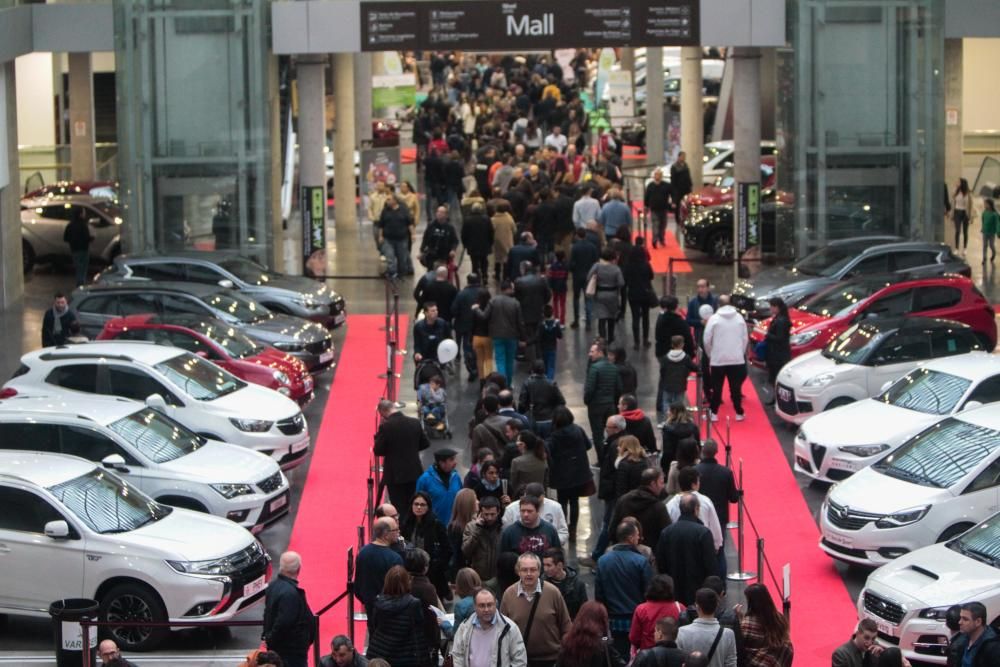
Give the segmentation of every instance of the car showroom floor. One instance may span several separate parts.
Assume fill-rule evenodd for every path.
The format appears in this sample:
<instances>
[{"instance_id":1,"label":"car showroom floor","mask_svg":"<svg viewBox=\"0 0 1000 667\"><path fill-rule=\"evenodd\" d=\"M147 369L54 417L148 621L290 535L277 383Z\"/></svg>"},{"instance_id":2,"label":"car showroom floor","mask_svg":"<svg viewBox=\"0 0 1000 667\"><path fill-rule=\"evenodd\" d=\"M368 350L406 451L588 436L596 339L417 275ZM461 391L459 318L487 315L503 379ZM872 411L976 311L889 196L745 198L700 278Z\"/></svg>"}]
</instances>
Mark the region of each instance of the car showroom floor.
<instances>
[{"instance_id":1,"label":"car showroom floor","mask_svg":"<svg viewBox=\"0 0 1000 667\"><path fill-rule=\"evenodd\" d=\"M72 289L71 271L41 266L26 280L24 310L0 314L0 333L8 343L0 351L0 377L7 378L16 368L21 353L40 346L40 322L54 291ZM371 240L370 224L365 223L358 229L339 233L334 263L335 275L373 275L371 280L331 280L332 284L346 298L350 315L384 313L385 294L382 281L374 276L377 259ZM259 631L255 628L237 628L230 632L189 631L175 635L168 647L155 654L140 656L143 664L165 661L178 662L178 656L191 656L184 664L231 664L258 643ZM10 617L0 621L0 663L52 664L50 628L47 620ZM593 334L580 329L568 329L559 354L557 380L580 423L586 423L582 399L582 386L587 346ZM479 384L468 384L463 371L459 378L449 378L449 415L457 438L452 442L434 439L431 452L425 452L424 461L430 463L432 450L453 444L461 453L460 464L464 472L468 465L465 426L471 415ZM291 513L261 533L260 539L275 559L288 545L309 466L310 460L289 474L293 494ZM677 274L677 292L682 298L692 293L695 278L704 276L720 286L732 283L732 268L698 261L696 257L690 257L692 272ZM651 349L640 349L631 360L639 371L641 406L652 407L657 365ZM315 400L304 410L315 442L332 381L349 381L338 377L336 368L319 375ZM588 554L593 545L591 524L601 519L596 502L586 503L572 560ZM811 514L815 519L827 487L794 477ZM840 574L853 601L857 596L868 573L863 569L830 563ZM997 288L992 269L984 277L976 261L979 257L978 238L974 237L969 253L977 283L992 300ZM790 470L793 432L768 411L767 414ZM413 414L412 363L401 370L400 396ZM412 278L400 282L401 313L413 315ZM343 568L342 558L338 555L325 562L306 561L304 568ZM630 328L628 319L618 329L626 338L631 353ZM748 493L747 503L751 511L763 501ZM329 602L314 595L309 599L314 609ZM759 372L751 372L753 387L759 389L762 377ZM345 333L343 328L335 333L339 354ZM260 619L260 606L240 618ZM738 585L730 584L731 604L737 600ZM736 555L732 543L726 548L732 562ZM587 568L580 568L589 585L592 578ZM522 363L517 371L521 378L527 372ZM364 501L359 499L357 511L359 517ZM373 410L377 396L371 397ZM780 571L780 561L772 565Z\"/></svg>"}]
</instances>

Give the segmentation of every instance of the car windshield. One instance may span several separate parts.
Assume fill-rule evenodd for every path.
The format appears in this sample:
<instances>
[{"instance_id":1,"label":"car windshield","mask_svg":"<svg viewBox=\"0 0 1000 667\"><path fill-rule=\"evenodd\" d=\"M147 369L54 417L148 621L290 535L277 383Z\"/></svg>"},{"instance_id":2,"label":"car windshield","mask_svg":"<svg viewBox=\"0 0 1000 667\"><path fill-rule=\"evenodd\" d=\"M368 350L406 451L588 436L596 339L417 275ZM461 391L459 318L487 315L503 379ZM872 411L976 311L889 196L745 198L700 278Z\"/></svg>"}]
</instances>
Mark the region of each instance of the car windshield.
<instances>
[{"instance_id":1,"label":"car windshield","mask_svg":"<svg viewBox=\"0 0 1000 667\"><path fill-rule=\"evenodd\" d=\"M998 514L947 543L948 547L967 556L985 563L994 567L1000 569L1000 514Z\"/></svg>"},{"instance_id":2,"label":"car windshield","mask_svg":"<svg viewBox=\"0 0 1000 667\"><path fill-rule=\"evenodd\" d=\"M798 308L812 314L824 317L836 317L846 314L860 302L873 294L877 289L876 285L854 283L835 287L816 296L799 305Z\"/></svg>"},{"instance_id":3,"label":"car windshield","mask_svg":"<svg viewBox=\"0 0 1000 667\"><path fill-rule=\"evenodd\" d=\"M882 338L877 331L859 325L855 325L835 339L822 351L822 355L839 363L860 364L877 345Z\"/></svg>"},{"instance_id":4,"label":"car windshield","mask_svg":"<svg viewBox=\"0 0 1000 667\"><path fill-rule=\"evenodd\" d=\"M110 424L110 428L130 443L146 457L158 464L169 462L191 453L201 447L204 441L202 438L158 411L146 408Z\"/></svg>"},{"instance_id":5,"label":"car windshield","mask_svg":"<svg viewBox=\"0 0 1000 667\"><path fill-rule=\"evenodd\" d=\"M217 366L191 353L183 353L155 365L156 369L172 382L196 400L203 401L210 401L234 392L246 386L244 382Z\"/></svg>"},{"instance_id":6,"label":"car windshield","mask_svg":"<svg viewBox=\"0 0 1000 667\"><path fill-rule=\"evenodd\" d=\"M275 275L262 266L248 259L238 257L219 262L219 266L231 273L244 282L255 285L265 285L271 281Z\"/></svg>"},{"instance_id":7,"label":"car windshield","mask_svg":"<svg viewBox=\"0 0 1000 667\"><path fill-rule=\"evenodd\" d=\"M925 486L945 489L953 486L965 477L1000 446L1000 432L953 418L948 418L929 428L911 439L896 451L874 464L871 468L888 476Z\"/></svg>"},{"instance_id":8,"label":"car windshield","mask_svg":"<svg viewBox=\"0 0 1000 667\"><path fill-rule=\"evenodd\" d=\"M192 328L224 348L230 357L241 359L259 354L264 350L263 346L257 343L241 332L229 326L204 322L200 322Z\"/></svg>"},{"instance_id":9,"label":"car windshield","mask_svg":"<svg viewBox=\"0 0 1000 667\"><path fill-rule=\"evenodd\" d=\"M943 415L951 413L971 384L970 380L957 376L924 368L919 368L912 371L897 381L876 399L894 406L928 414Z\"/></svg>"},{"instance_id":10,"label":"car windshield","mask_svg":"<svg viewBox=\"0 0 1000 667\"><path fill-rule=\"evenodd\" d=\"M235 319L240 322L250 324L270 318L272 314L267 308L260 304L227 291L220 291L212 294L204 299L208 304L223 314Z\"/></svg>"},{"instance_id":11,"label":"car windshield","mask_svg":"<svg viewBox=\"0 0 1000 667\"><path fill-rule=\"evenodd\" d=\"M834 275L860 253L863 248L855 245L832 245L818 250L804 258L794 265L794 269L803 275L823 276L828 277Z\"/></svg>"},{"instance_id":12,"label":"car windshield","mask_svg":"<svg viewBox=\"0 0 1000 667\"><path fill-rule=\"evenodd\" d=\"M107 471L95 468L84 475L49 488L50 492L71 512L92 530L104 534L128 532L162 519L172 511L169 507L159 504L135 488Z\"/></svg>"}]
</instances>

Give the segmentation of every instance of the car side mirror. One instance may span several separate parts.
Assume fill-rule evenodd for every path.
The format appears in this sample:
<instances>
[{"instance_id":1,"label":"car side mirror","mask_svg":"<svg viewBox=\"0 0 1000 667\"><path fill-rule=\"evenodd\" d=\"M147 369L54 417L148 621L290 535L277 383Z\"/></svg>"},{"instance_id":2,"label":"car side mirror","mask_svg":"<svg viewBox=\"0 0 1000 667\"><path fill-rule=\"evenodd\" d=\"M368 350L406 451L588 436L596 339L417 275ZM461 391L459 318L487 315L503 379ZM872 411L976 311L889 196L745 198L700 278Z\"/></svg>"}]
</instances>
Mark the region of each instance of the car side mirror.
<instances>
[{"instance_id":1,"label":"car side mirror","mask_svg":"<svg viewBox=\"0 0 1000 667\"><path fill-rule=\"evenodd\" d=\"M971 400L966 402L962 409L964 411L973 410L981 407L984 405L982 402L975 400Z\"/></svg>"},{"instance_id":2,"label":"car side mirror","mask_svg":"<svg viewBox=\"0 0 1000 667\"><path fill-rule=\"evenodd\" d=\"M885 393L893 384L895 382L891 380L886 382L881 386L880 393Z\"/></svg>"},{"instance_id":3,"label":"car side mirror","mask_svg":"<svg viewBox=\"0 0 1000 667\"><path fill-rule=\"evenodd\" d=\"M221 287L228 289L233 289L235 286L231 280L227 279L219 280L217 284Z\"/></svg>"},{"instance_id":4,"label":"car side mirror","mask_svg":"<svg viewBox=\"0 0 1000 667\"><path fill-rule=\"evenodd\" d=\"M153 394L148 396L145 402L146 406L151 409L156 410L162 413L166 413L168 409L165 399L159 394Z\"/></svg>"},{"instance_id":5,"label":"car side mirror","mask_svg":"<svg viewBox=\"0 0 1000 667\"><path fill-rule=\"evenodd\" d=\"M110 454L102 459L101 464L107 469L128 473L129 469L126 465L125 459L119 454Z\"/></svg>"},{"instance_id":6,"label":"car side mirror","mask_svg":"<svg viewBox=\"0 0 1000 667\"><path fill-rule=\"evenodd\" d=\"M55 539L64 539L69 537L70 533L68 523L64 520L56 520L47 522L44 526L44 533L47 537Z\"/></svg>"}]
</instances>

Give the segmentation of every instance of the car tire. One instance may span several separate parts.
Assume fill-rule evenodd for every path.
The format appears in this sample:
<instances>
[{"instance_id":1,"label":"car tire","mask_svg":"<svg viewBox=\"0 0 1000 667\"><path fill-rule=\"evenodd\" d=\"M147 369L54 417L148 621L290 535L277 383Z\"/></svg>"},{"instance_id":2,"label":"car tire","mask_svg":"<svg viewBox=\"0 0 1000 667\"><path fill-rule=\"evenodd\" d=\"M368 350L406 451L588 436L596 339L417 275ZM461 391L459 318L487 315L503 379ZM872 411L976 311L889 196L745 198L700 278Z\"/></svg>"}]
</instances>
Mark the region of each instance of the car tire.
<instances>
[{"instance_id":1,"label":"car tire","mask_svg":"<svg viewBox=\"0 0 1000 667\"><path fill-rule=\"evenodd\" d=\"M36 261L36 256L32 247L28 241L22 239L22 250L23 270L24 274L31 273Z\"/></svg>"},{"instance_id":2,"label":"car tire","mask_svg":"<svg viewBox=\"0 0 1000 667\"><path fill-rule=\"evenodd\" d=\"M936 543L941 543L949 540L965 532L975 525L971 523L962 523L951 526L940 535L936 541Z\"/></svg>"},{"instance_id":3,"label":"car tire","mask_svg":"<svg viewBox=\"0 0 1000 667\"><path fill-rule=\"evenodd\" d=\"M209 513L208 509L200 502L191 498L174 496L166 496L155 499L160 503L173 507L181 508L203 513Z\"/></svg>"},{"instance_id":4,"label":"car tire","mask_svg":"<svg viewBox=\"0 0 1000 667\"><path fill-rule=\"evenodd\" d=\"M158 595L146 585L137 582L117 584L109 590L100 601L100 619L105 622L124 621L141 621L164 622L168 620L165 608ZM169 627L122 627L106 626L107 633L123 651L146 651L154 649L166 639L169 634Z\"/></svg>"},{"instance_id":5,"label":"car tire","mask_svg":"<svg viewBox=\"0 0 1000 667\"><path fill-rule=\"evenodd\" d=\"M824 407L824 412L829 410L847 405L856 401L854 399L847 397L840 397L833 400Z\"/></svg>"},{"instance_id":6,"label":"car tire","mask_svg":"<svg viewBox=\"0 0 1000 667\"><path fill-rule=\"evenodd\" d=\"M705 251L713 260L722 261L731 261L733 257L733 240L732 235L723 230L717 230L708 236L705 246Z\"/></svg>"},{"instance_id":7,"label":"car tire","mask_svg":"<svg viewBox=\"0 0 1000 667\"><path fill-rule=\"evenodd\" d=\"M995 348L995 344L991 345L988 337L984 334L978 332L975 334L985 352L993 352Z\"/></svg>"}]
</instances>

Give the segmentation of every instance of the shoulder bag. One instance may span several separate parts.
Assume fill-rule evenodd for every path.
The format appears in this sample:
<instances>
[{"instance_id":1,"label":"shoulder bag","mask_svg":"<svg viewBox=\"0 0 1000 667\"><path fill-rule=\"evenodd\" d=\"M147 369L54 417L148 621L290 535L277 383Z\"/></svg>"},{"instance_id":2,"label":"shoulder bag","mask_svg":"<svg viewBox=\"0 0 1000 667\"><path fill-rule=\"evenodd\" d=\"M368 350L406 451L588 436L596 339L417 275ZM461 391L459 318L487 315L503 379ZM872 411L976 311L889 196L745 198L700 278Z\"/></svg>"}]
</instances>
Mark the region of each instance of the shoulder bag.
<instances>
[{"instance_id":1,"label":"shoulder bag","mask_svg":"<svg viewBox=\"0 0 1000 667\"><path fill-rule=\"evenodd\" d=\"M541 591L537 592L534 597L528 619L525 627L525 631L523 634L523 639L526 651L527 649L530 635L534 618L539 602L544 590L544 585Z\"/></svg>"},{"instance_id":2,"label":"shoulder bag","mask_svg":"<svg viewBox=\"0 0 1000 667\"><path fill-rule=\"evenodd\" d=\"M722 637L725 628L720 625L718 632L711 646L709 653L707 654L706 663L710 664L715 653L717 649L719 643Z\"/></svg>"}]
</instances>

